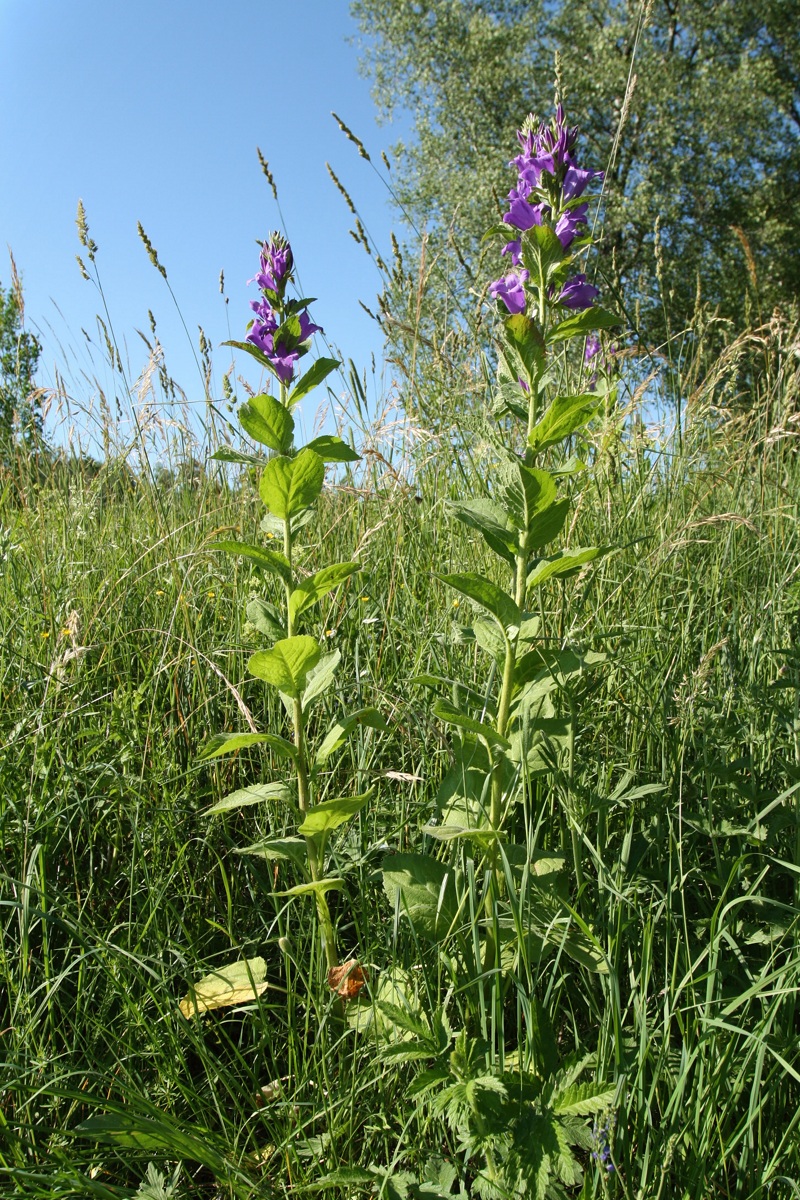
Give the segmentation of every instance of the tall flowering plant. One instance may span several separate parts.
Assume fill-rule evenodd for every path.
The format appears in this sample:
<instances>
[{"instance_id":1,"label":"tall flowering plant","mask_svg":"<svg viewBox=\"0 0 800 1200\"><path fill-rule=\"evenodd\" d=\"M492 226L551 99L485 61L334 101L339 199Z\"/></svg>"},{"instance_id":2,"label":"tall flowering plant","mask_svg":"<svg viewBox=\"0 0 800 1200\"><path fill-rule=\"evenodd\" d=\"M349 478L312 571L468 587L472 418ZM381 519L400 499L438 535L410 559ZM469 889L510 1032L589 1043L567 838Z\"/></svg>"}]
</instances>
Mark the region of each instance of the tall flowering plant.
<instances>
[{"instance_id":1,"label":"tall flowering plant","mask_svg":"<svg viewBox=\"0 0 800 1200\"><path fill-rule=\"evenodd\" d=\"M391 1021L417 1038L389 1048L387 1057L435 1060L414 1087L450 1125L466 1153L478 1195L563 1195L562 1186L579 1183L583 1171L570 1146L589 1147L592 1135L583 1118L612 1102L608 1084L576 1083L580 1069L559 1066L557 1045L545 1013L531 993L539 964L551 945L591 970L606 970L602 949L569 904L564 869L570 856L579 892L582 883L581 846L571 784L576 722L575 688L579 676L602 662L602 656L558 640L543 624L537 593L585 568L603 552L600 547L553 546L565 529L571 502L564 485L585 465L561 452L592 419L606 395L595 370L597 331L619 324L619 318L597 305L599 293L579 264L590 243L587 191L602 172L582 169L576 161L577 129L568 127L560 103L549 125L530 118L518 134L520 153L511 161L517 176L502 223L495 231L510 269L487 288L500 316L499 365L493 410L502 420L492 437L497 467L476 496L454 504L458 519L480 533L506 573L506 586L474 570L439 577L477 610L470 626L459 632L494 660L485 694L430 675L420 681L440 693L432 711L452 729L454 766L440 788L437 816L423 831L440 846L431 852L388 856L382 866L387 895L420 936L436 945L465 1011L464 1028L454 1033L445 1002L428 1018L409 1021L396 1006L386 1008ZM543 849L530 803L535 778L550 779L563 804L572 855L559 852L558 830ZM580 355L583 384L576 392L564 386L564 345L591 336L588 358ZM505 1031L506 1000L516 985L520 1023Z\"/></svg>"},{"instance_id":2,"label":"tall flowering plant","mask_svg":"<svg viewBox=\"0 0 800 1200\"><path fill-rule=\"evenodd\" d=\"M310 524L322 490L327 463L349 463L359 458L350 446L337 436L321 435L300 448L295 445L295 406L340 365L336 359L320 357L300 376L297 370L319 328L307 313L310 300L289 297L294 263L290 245L277 233L262 245L255 281L261 296L250 304L254 313L244 341L227 342L248 354L277 381L277 393L257 394L239 407L238 419L246 435L271 453L260 474L259 493L266 510L260 529L282 548L224 539L211 548L243 557L262 574L276 577L284 596L282 606L260 597L248 603L247 618L265 639L265 647L249 656L247 671L278 692L286 710L289 730L222 733L211 738L200 755L205 762L259 743L290 765L289 778L272 779L239 789L207 810L210 815L264 802L281 804L295 828L247 847L249 853L286 865L300 874L300 882L281 893L286 896L310 896L314 900L331 986L341 991L343 974L327 895L346 886L344 880L329 868L331 834L356 816L368 801L367 794L320 799L319 792L330 760L359 725L385 728L378 711L367 707L341 716L331 729L315 734L309 719L313 707L332 685L341 657L339 650L325 654L317 636L303 628L314 605L360 570L358 562L332 562L309 574L302 572L295 553L297 541ZM228 462L262 463L256 457L223 448L213 456ZM254 960L262 973L264 960Z\"/></svg>"}]
</instances>

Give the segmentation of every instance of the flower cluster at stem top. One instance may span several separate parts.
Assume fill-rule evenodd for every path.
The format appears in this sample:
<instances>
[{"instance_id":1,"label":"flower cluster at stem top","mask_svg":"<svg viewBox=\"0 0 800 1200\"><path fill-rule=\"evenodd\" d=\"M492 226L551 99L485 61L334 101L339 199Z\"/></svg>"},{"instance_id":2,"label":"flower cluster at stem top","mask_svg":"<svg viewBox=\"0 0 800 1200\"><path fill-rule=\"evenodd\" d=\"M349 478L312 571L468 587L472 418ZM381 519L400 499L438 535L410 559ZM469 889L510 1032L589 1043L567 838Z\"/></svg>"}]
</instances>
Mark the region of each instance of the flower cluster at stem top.
<instances>
[{"instance_id":1,"label":"flower cluster at stem top","mask_svg":"<svg viewBox=\"0 0 800 1200\"><path fill-rule=\"evenodd\" d=\"M502 254L509 255L511 263L517 270L492 283L489 290L492 297L501 301L512 315L523 313L527 305L526 285L530 279L530 273L523 265L523 236L535 227L551 227L564 252L586 232L588 203L580 200L590 181L604 177L602 171L584 170L576 165L574 154L579 128L567 126L562 105L558 104L552 125L537 122L532 118L518 134L521 151L508 165L518 168L517 185L508 193L509 207L502 220L518 235L503 246ZM565 308L579 311L590 307L599 293L583 274L576 274L564 282L557 294L551 288L546 296L549 301Z\"/></svg>"},{"instance_id":2,"label":"flower cluster at stem top","mask_svg":"<svg viewBox=\"0 0 800 1200\"><path fill-rule=\"evenodd\" d=\"M287 385L292 381L296 362L308 349L308 344L314 333L321 332L321 327L313 324L303 301L287 299L285 290L293 278L293 257L290 245L279 233L273 233L262 246L260 258L260 270L248 283L256 282L261 290L260 300L250 302L255 315L245 339L266 355L280 383Z\"/></svg>"}]
</instances>

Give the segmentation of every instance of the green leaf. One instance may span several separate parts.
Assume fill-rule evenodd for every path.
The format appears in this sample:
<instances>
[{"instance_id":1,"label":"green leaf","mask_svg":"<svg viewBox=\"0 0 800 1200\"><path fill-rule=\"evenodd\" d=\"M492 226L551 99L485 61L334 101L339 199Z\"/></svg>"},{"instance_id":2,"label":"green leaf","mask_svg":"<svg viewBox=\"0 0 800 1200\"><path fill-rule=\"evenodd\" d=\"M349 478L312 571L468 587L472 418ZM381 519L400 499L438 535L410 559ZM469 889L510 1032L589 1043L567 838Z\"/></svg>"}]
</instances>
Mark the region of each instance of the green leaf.
<instances>
[{"instance_id":1,"label":"green leaf","mask_svg":"<svg viewBox=\"0 0 800 1200\"><path fill-rule=\"evenodd\" d=\"M547 334L547 339L548 344L559 342L578 335L584 335L596 330L613 328L622 324L622 319L617 315L598 307L592 307L564 319Z\"/></svg>"},{"instance_id":2,"label":"green leaf","mask_svg":"<svg viewBox=\"0 0 800 1200\"><path fill-rule=\"evenodd\" d=\"M311 449L321 457L324 462L351 462L360 461L360 455L345 441L334 435L320 435L307 444L307 449Z\"/></svg>"},{"instance_id":3,"label":"green leaf","mask_svg":"<svg viewBox=\"0 0 800 1200\"><path fill-rule=\"evenodd\" d=\"M274 397L268 394L261 394L251 398L238 409L238 416L240 423L251 438L280 453L285 452L291 444L294 434L294 421L288 409Z\"/></svg>"},{"instance_id":4,"label":"green leaf","mask_svg":"<svg viewBox=\"0 0 800 1200\"><path fill-rule=\"evenodd\" d=\"M312 881L298 885L284 891L275 893L276 896L288 897L308 894L323 895L328 891L335 890L343 890L345 886L344 878L331 877L316 881Z\"/></svg>"},{"instance_id":5,"label":"green leaf","mask_svg":"<svg viewBox=\"0 0 800 1200\"><path fill-rule=\"evenodd\" d=\"M519 626L521 619L520 609L512 598L500 588L485 577L473 572L442 575L438 577L442 582L470 599L493 615L505 630L511 626Z\"/></svg>"},{"instance_id":6,"label":"green leaf","mask_svg":"<svg viewBox=\"0 0 800 1200\"><path fill-rule=\"evenodd\" d=\"M463 713L447 700L439 699L434 702L432 709L435 716L449 724L457 726L480 737L489 745L501 746L507 748L510 744L508 740L497 732L493 727Z\"/></svg>"},{"instance_id":7,"label":"green leaf","mask_svg":"<svg viewBox=\"0 0 800 1200\"><path fill-rule=\"evenodd\" d=\"M273 639L285 637L286 633L282 614L274 605L260 598L255 598L248 603L246 609L247 618L258 631Z\"/></svg>"},{"instance_id":8,"label":"green leaf","mask_svg":"<svg viewBox=\"0 0 800 1200\"><path fill-rule=\"evenodd\" d=\"M531 521L526 533L520 535L521 550L527 554L544 546L555 539L562 532L570 507L570 498L566 497L561 500L555 502L535 516Z\"/></svg>"},{"instance_id":9,"label":"green leaf","mask_svg":"<svg viewBox=\"0 0 800 1200\"><path fill-rule=\"evenodd\" d=\"M344 797L327 800L307 810L303 822L298 828L298 832L305 837L327 836L332 830L347 822L365 806L369 799L371 792L356 797Z\"/></svg>"},{"instance_id":10,"label":"green leaf","mask_svg":"<svg viewBox=\"0 0 800 1200\"><path fill-rule=\"evenodd\" d=\"M303 709L307 708L310 703L324 693L332 683L336 669L341 659L341 652L337 649L331 653L323 656L317 665L309 674L307 685L302 697Z\"/></svg>"},{"instance_id":11,"label":"green leaf","mask_svg":"<svg viewBox=\"0 0 800 1200\"><path fill-rule=\"evenodd\" d=\"M341 365L338 359L319 357L297 381L292 389L288 399L289 408L293 406L313 389L318 386L335 370Z\"/></svg>"},{"instance_id":12,"label":"green leaf","mask_svg":"<svg viewBox=\"0 0 800 1200\"><path fill-rule=\"evenodd\" d=\"M536 283L541 272L547 282L555 269L559 267L566 257L565 251L553 228L547 225L533 227L531 231L532 237L522 238L523 263L530 273Z\"/></svg>"},{"instance_id":13,"label":"green leaf","mask_svg":"<svg viewBox=\"0 0 800 1200\"><path fill-rule=\"evenodd\" d=\"M213 460L234 464L241 464L255 466L259 466L263 464L263 459L257 456L236 451L228 447L220 447L209 457Z\"/></svg>"},{"instance_id":14,"label":"green leaf","mask_svg":"<svg viewBox=\"0 0 800 1200\"><path fill-rule=\"evenodd\" d=\"M344 717L332 727L317 750L314 761L315 769L323 768L332 754L339 749L346 739L357 727L364 725L380 731L387 731L389 726L379 712L374 707L365 707Z\"/></svg>"},{"instance_id":15,"label":"green leaf","mask_svg":"<svg viewBox=\"0 0 800 1200\"><path fill-rule=\"evenodd\" d=\"M212 543L207 548L212 551L221 551L244 556L262 569L279 576L285 583L291 583L292 577L291 567L287 559L281 553L234 540L224 540Z\"/></svg>"},{"instance_id":16,"label":"green leaf","mask_svg":"<svg viewBox=\"0 0 800 1200\"><path fill-rule=\"evenodd\" d=\"M323 568L302 582L290 595L288 604L290 621L293 623L300 614L355 573L362 569L356 561L348 563L335 563Z\"/></svg>"},{"instance_id":17,"label":"green leaf","mask_svg":"<svg viewBox=\"0 0 800 1200\"><path fill-rule=\"evenodd\" d=\"M274 366L264 353L260 350L252 343L234 340L227 340L220 344L233 347L241 350L247 353L252 357L263 367L269 370L272 374L276 374Z\"/></svg>"},{"instance_id":18,"label":"green leaf","mask_svg":"<svg viewBox=\"0 0 800 1200\"><path fill-rule=\"evenodd\" d=\"M571 1115L586 1116L603 1111L612 1105L617 1089L608 1083L596 1082L589 1082L581 1084L572 1084L553 1099L553 1110L560 1115Z\"/></svg>"},{"instance_id":19,"label":"green leaf","mask_svg":"<svg viewBox=\"0 0 800 1200\"><path fill-rule=\"evenodd\" d=\"M597 547L563 550L537 563L528 575L527 582L528 588L536 587L552 577L568 575L607 552L607 548Z\"/></svg>"},{"instance_id":20,"label":"green leaf","mask_svg":"<svg viewBox=\"0 0 800 1200\"><path fill-rule=\"evenodd\" d=\"M338 1168L306 1185L300 1190L312 1191L336 1188L348 1189L354 1187L371 1188L375 1180L375 1176L370 1172L364 1169L352 1168Z\"/></svg>"},{"instance_id":21,"label":"green leaf","mask_svg":"<svg viewBox=\"0 0 800 1200\"><path fill-rule=\"evenodd\" d=\"M202 815L206 816L234 810L243 807L272 800L284 802L291 801L292 794L288 786L281 782L273 782L264 784L252 785L230 793L211 807L205 810Z\"/></svg>"},{"instance_id":22,"label":"green leaf","mask_svg":"<svg viewBox=\"0 0 800 1200\"><path fill-rule=\"evenodd\" d=\"M485 617L477 617L473 622L472 628L476 642L502 667L505 661L506 647L506 641L504 635L498 630L497 623Z\"/></svg>"},{"instance_id":23,"label":"green leaf","mask_svg":"<svg viewBox=\"0 0 800 1200\"><path fill-rule=\"evenodd\" d=\"M489 499L478 498L472 500L453 502L452 506L459 520L468 526L478 530L493 551L513 564L516 547L516 539L515 532L501 506Z\"/></svg>"},{"instance_id":24,"label":"green leaf","mask_svg":"<svg viewBox=\"0 0 800 1200\"><path fill-rule=\"evenodd\" d=\"M535 517L556 501L556 484L552 475L548 472L534 468L529 468L517 461L514 465L514 474L503 489L503 497L509 517L524 536L528 535Z\"/></svg>"},{"instance_id":25,"label":"green leaf","mask_svg":"<svg viewBox=\"0 0 800 1200\"><path fill-rule=\"evenodd\" d=\"M291 861L303 871L307 870L307 845L305 839L298 837L289 837L280 839L267 839L239 849L234 852L238 854L244 854L263 858L269 861L279 860L284 861Z\"/></svg>"},{"instance_id":26,"label":"green leaf","mask_svg":"<svg viewBox=\"0 0 800 1200\"><path fill-rule=\"evenodd\" d=\"M150 1151L165 1151L179 1158L202 1163L219 1176L225 1176L226 1164L224 1157L207 1142L187 1129L184 1123L172 1120L165 1113L156 1119L129 1112L121 1113L109 1113L90 1117L68 1132L72 1135L91 1139L103 1143Z\"/></svg>"},{"instance_id":27,"label":"green leaf","mask_svg":"<svg viewBox=\"0 0 800 1200\"><path fill-rule=\"evenodd\" d=\"M271 649L254 653L246 664L250 673L277 688L286 695L294 699L299 699L305 687L308 674L317 664L321 657L321 650L315 638L305 635L300 635L277 641Z\"/></svg>"},{"instance_id":28,"label":"green leaf","mask_svg":"<svg viewBox=\"0 0 800 1200\"><path fill-rule=\"evenodd\" d=\"M270 748L280 755L296 760L297 756L296 748L292 743L277 735L265 733L223 733L212 736L198 755L198 759L202 761L238 750L245 747L260 743L266 744Z\"/></svg>"},{"instance_id":29,"label":"green leaf","mask_svg":"<svg viewBox=\"0 0 800 1200\"><path fill-rule=\"evenodd\" d=\"M546 365L546 354L545 343L538 325L524 314L517 314L508 318L504 323L506 348L505 358L510 380L518 384L518 378L523 378L530 389L536 390ZM527 397L520 387L521 403L527 415Z\"/></svg>"},{"instance_id":30,"label":"green leaf","mask_svg":"<svg viewBox=\"0 0 800 1200\"><path fill-rule=\"evenodd\" d=\"M218 969L206 976L196 984L190 986L189 993L179 1004L180 1011L187 1018L220 1008L243 1004L254 1000L266 990L266 961L258 957L237 962Z\"/></svg>"},{"instance_id":31,"label":"green leaf","mask_svg":"<svg viewBox=\"0 0 800 1200\"><path fill-rule=\"evenodd\" d=\"M557 396L549 406L541 419L533 428L528 439L528 446L536 455L563 441L593 417L600 403L600 398L594 393L569 396Z\"/></svg>"},{"instance_id":32,"label":"green leaf","mask_svg":"<svg viewBox=\"0 0 800 1200\"><path fill-rule=\"evenodd\" d=\"M434 942L442 941L450 932L456 921L458 907L453 870L427 855L417 854L395 854L384 859L382 865L384 887L391 904L407 917L418 934Z\"/></svg>"},{"instance_id":33,"label":"green leaf","mask_svg":"<svg viewBox=\"0 0 800 1200\"><path fill-rule=\"evenodd\" d=\"M322 489L325 467L322 459L312 450L305 448L293 459L283 456L273 458L264 468L259 487L261 498L273 515L281 519L294 516L315 502Z\"/></svg>"}]
</instances>

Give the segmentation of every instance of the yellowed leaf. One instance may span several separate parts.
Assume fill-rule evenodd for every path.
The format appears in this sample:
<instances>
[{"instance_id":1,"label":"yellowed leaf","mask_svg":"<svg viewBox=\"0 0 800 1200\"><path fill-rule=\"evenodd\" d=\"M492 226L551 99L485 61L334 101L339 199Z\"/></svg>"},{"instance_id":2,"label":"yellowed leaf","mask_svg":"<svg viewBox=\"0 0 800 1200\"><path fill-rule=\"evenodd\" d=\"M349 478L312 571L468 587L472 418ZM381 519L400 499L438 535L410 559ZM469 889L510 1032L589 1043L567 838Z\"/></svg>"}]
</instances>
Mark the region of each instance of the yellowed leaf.
<instances>
[{"instance_id":1,"label":"yellowed leaf","mask_svg":"<svg viewBox=\"0 0 800 1200\"><path fill-rule=\"evenodd\" d=\"M238 1005L254 1000L267 989L265 960L261 957L240 961L218 969L191 986L188 994L179 1004L180 1012L187 1018L223 1007Z\"/></svg>"}]
</instances>

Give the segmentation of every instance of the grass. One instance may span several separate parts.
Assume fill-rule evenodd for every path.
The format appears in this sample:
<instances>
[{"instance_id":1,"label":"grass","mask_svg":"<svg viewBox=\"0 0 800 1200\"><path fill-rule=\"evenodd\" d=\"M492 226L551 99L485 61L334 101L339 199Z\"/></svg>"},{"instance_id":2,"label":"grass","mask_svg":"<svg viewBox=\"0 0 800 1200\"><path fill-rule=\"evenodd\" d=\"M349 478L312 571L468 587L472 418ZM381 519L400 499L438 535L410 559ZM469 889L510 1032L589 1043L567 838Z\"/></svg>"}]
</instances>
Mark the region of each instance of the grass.
<instances>
[{"instance_id":1,"label":"grass","mask_svg":"<svg viewBox=\"0 0 800 1200\"><path fill-rule=\"evenodd\" d=\"M257 533L254 482L233 488L206 470L188 472L183 483L118 471L112 458L98 471L51 469L34 482L18 467L0 483L0 830L2 834L0 998L0 1195L46 1198L135 1195L151 1160L167 1175L182 1161L177 1197L238 1197L294 1195L336 1169L377 1165L402 1189L402 1171L464 1157L446 1123L408 1094L410 1068L387 1061L369 1028L343 1022L325 982L323 959L309 911L278 896L292 872L235 851L286 822L277 806L206 819L202 811L237 786L271 777L277 765L254 748L216 765L197 764L197 752L211 733L247 727L282 728L282 709L245 670L246 654L260 643L243 616L256 574L205 549L221 529ZM500 1012L489 1004L480 1020L495 1053L530 1022L534 997L552 1024L560 1057L589 1055L589 1072L615 1090L608 1121L615 1171L606 1174L585 1151L585 1195L636 1198L789 1197L800 1192L800 606L798 595L800 469L791 442L791 356L771 344L730 354L730 372L774 354L750 380L747 419L726 424L710 405L732 380L723 370L692 400L680 447L631 423L581 489L572 543L619 546L583 577L547 592L546 619L563 640L607 653L608 667L580 681L573 767L534 781L528 800L532 847L576 860L567 900L611 967L603 975L552 949L526 961ZM451 759L450 742L415 677L426 672L489 686L487 662L451 636L465 617L433 575L482 563L481 547L451 517L444 501L464 486L447 449L419 468L414 490L388 482L376 457L358 485L327 493L305 567L360 552L364 573L320 611L317 634L341 650L346 668L317 716L329 722L341 709L374 703L391 723L388 736L364 729L339 759L330 794L374 788L371 806L335 849L351 883L334 910L341 948L368 966L373 993L399 979L426 1012L448 980L442 962L392 910L379 880L384 849L418 850ZM264 956L269 988L248 1005L186 1021L177 1008L190 983L233 958ZM94 1139L75 1135L78 1124L102 1113L107 1122ZM480 470L491 470L477 439L470 444ZM449 1012L472 1020L456 992Z\"/></svg>"}]
</instances>

